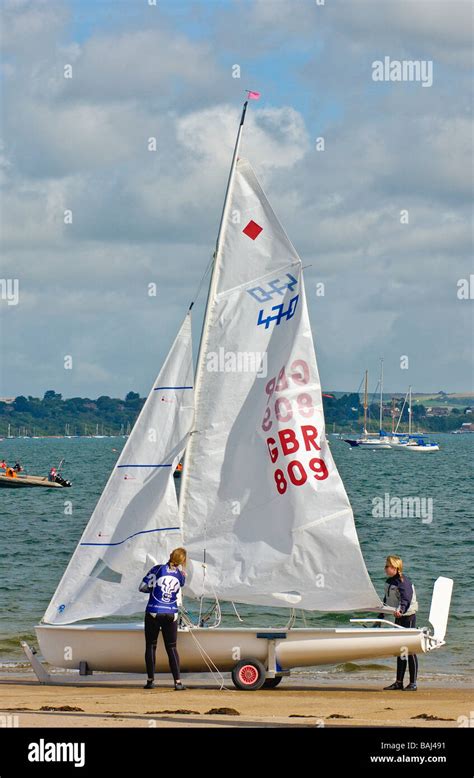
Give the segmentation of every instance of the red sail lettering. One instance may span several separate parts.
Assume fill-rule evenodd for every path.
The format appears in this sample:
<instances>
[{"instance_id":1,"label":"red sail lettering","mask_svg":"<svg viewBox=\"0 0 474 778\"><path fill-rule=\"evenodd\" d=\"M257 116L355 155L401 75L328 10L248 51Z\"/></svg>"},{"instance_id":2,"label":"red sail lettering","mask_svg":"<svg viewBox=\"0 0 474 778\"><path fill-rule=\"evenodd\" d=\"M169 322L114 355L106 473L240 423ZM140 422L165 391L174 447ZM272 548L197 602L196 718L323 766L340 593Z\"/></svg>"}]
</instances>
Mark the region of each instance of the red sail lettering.
<instances>
[{"instance_id":1,"label":"red sail lettering","mask_svg":"<svg viewBox=\"0 0 474 778\"><path fill-rule=\"evenodd\" d=\"M288 388L288 382L286 377L285 368L286 367L283 367L278 375L277 384L275 390L276 392L280 392Z\"/></svg>"},{"instance_id":2,"label":"red sail lettering","mask_svg":"<svg viewBox=\"0 0 474 778\"><path fill-rule=\"evenodd\" d=\"M271 448L271 446L275 446L276 443L275 439L271 437L267 439L267 445L270 456L272 463L276 462L278 458L278 449L275 447L276 448Z\"/></svg>"},{"instance_id":3,"label":"red sail lettering","mask_svg":"<svg viewBox=\"0 0 474 778\"><path fill-rule=\"evenodd\" d=\"M278 434L282 450L284 456L295 453L299 448L299 443L297 439L294 431L290 429L279 430Z\"/></svg>"},{"instance_id":4,"label":"red sail lettering","mask_svg":"<svg viewBox=\"0 0 474 778\"><path fill-rule=\"evenodd\" d=\"M316 442L316 439L318 434L317 430L314 426L310 425L303 425L301 428L303 436L306 451L310 451L312 447L317 450L321 450L319 446Z\"/></svg>"},{"instance_id":5,"label":"red sail lettering","mask_svg":"<svg viewBox=\"0 0 474 778\"><path fill-rule=\"evenodd\" d=\"M303 385L308 383L310 377L308 364L303 360L299 359L294 361L291 365L290 369L293 371L299 370L299 373L295 372L291 373L291 378L293 382L299 385Z\"/></svg>"}]
</instances>

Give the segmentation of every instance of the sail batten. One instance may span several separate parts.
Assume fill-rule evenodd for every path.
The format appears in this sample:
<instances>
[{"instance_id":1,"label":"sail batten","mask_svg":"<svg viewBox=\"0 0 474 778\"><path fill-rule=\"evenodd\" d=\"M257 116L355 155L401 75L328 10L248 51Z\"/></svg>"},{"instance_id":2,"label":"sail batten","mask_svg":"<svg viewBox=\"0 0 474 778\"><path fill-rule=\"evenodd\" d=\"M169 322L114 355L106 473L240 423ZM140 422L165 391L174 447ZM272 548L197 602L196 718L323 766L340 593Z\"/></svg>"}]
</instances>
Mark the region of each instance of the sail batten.
<instances>
[{"instance_id":1,"label":"sail batten","mask_svg":"<svg viewBox=\"0 0 474 778\"><path fill-rule=\"evenodd\" d=\"M180 514L184 540L191 562L186 591L193 596L213 596L242 603L294 607L320 611L378 610L381 605L363 560L350 503L326 441L321 389L306 301L301 261L276 217L247 160L238 159L229 198L222 241L208 301L200 358L199 390L195 399L195 419L186 457L186 476L180 501Z\"/></svg>"},{"instance_id":2,"label":"sail batten","mask_svg":"<svg viewBox=\"0 0 474 778\"><path fill-rule=\"evenodd\" d=\"M145 598L138 590L139 580L157 557L166 558L171 546L180 545L182 538L173 474L185 447L191 427L194 412L191 319L188 313L144 405L44 616L44 621L53 624L67 624L79 620L112 615L128 615L142 610Z\"/></svg>"}]
</instances>

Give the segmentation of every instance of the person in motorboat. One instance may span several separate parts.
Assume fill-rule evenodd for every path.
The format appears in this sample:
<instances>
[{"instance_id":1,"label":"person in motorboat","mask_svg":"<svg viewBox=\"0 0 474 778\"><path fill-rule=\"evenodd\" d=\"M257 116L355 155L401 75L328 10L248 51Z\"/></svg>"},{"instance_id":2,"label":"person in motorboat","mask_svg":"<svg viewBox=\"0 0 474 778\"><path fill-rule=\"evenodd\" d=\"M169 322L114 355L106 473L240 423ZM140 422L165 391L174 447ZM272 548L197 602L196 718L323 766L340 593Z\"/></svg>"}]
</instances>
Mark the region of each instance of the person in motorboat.
<instances>
[{"instance_id":1,"label":"person in motorboat","mask_svg":"<svg viewBox=\"0 0 474 778\"><path fill-rule=\"evenodd\" d=\"M57 469L53 466L52 466L49 472L48 479L51 482L55 482L56 480L57 473Z\"/></svg>"},{"instance_id":2,"label":"person in motorboat","mask_svg":"<svg viewBox=\"0 0 474 778\"><path fill-rule=\"evenodd\" d=\"M179 655L177 649L178 617L178 606L181 600L181 589L184 585L185 579L186 552L184 548L176 548L171 552L168 563L152 567L142 580L139 590L150 595L146 609L144 625L146 646L145 653L145 660L147 675L146 689L154 689L154 676L157 641L161 630L162 632L171 672L173 676L176 690L186 689L180 679Z\"/></svg>"},{"instance_id":3,"label":"person in motorboat","mask_svg":"<svg viewBox=\"0 0 474 778\"><path fill-rule=\"evenodd\" d=\"M416 628L416 614L418 607L415 588L408 576L403 574L403 561L399 556L389 555L386 560L385 571L387 578L385 583L384 604L395 608L395 624L408 628ZM400 656L397 659L396 681L383 690L408 690L415 691L417 687L418 660L416 654L408 656L408 663L410 683L403 688L403 682L407 666L407 659ZM378 618L384 619L384 614L380 613Z\"/></svg>"},{"instance_id":4,"label":"person in motorboat","mask_svg":"<svg viewBox=\"0 0 474 778\"><path fill-rule=\"evenodd\" d=\"M64 487L71 487L72 485L71 481L64 479L61 474L58 471L55 476L54 481Z\"/></svg>"},{"instance_id":5,"label":"person in motorboat","mask_svg":"<svg viewBox=\"0 0 474 778\"><path fill-rule=\"evenodd\" d=\"M6 470L7 466L7 462L3 459L0 462L0 469L2 470Z\"/></svg>"},{"instance_id":6,"label":"person in motorboat","mask_svg":"<svg viewBox=\"0 0 474 778\"><path fill-rule=\"evenodd\" d=\"M16 462L13 469L18 473L23 471L23 468L19 462Z\"/></svg>"},{"instance_id":7,"label":"person in motorboat","mask_svg":"<svg viewBox=\"0 0 474 778\"><path fill-rule=\"evenodd\" d=\"M17 477L17 474L13 467L8 467L7 466L5 475L8 477L15 478Z\"/></svg>"}]
</instances>

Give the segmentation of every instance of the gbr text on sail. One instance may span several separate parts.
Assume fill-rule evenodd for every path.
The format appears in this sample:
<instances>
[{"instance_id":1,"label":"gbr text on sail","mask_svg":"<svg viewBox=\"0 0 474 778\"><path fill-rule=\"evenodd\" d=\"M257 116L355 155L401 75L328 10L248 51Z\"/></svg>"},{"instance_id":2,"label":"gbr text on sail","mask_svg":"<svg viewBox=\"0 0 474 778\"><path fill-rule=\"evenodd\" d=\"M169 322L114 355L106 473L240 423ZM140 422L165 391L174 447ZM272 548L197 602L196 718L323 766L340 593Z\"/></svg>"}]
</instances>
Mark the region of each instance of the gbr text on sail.
<instances>
[{"instance_id":1,"label":"gbr text on sail","mask_svg":"<svg viewBox=\"0 0 474 778\"><path fill-rule=\"evenodd\" d=\"M285 494L289 488L302 486L312 479L319 481L325 480L329 474L327 466L321 453L321 431L314 424L317 412L312 391L313 386L308 363L302 359L294 359L287 367L283 366L277 375L268 381L265 387L267 402L261 426L264 433L267 433L266 444L271 463L275 466L273 474L276 489L279 495Z\"/></svg>"}]
</instances>

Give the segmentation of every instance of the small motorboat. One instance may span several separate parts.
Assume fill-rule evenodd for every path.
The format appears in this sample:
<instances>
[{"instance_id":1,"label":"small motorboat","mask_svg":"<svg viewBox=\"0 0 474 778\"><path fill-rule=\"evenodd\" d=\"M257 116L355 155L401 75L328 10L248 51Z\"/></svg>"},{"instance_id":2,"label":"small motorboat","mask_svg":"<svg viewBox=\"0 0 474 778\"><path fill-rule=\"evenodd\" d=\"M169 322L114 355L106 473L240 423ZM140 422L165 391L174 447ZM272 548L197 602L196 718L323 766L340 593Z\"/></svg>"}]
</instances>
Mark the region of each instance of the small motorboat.
<instances>
[{"instance_id":1,"label":"small motorboat","mask_svg":"<svg viewBox=\"0 0 474 778\"><path fill-rule=\"evenodd\" d=\"M72 483L68 480L64 479L59 470L53 467L50 472L49 476L37 476L24 474L21 468L17 468L7 467L4 473L0 473L0 487L7 488L41 487L50 488L60 488L71 487Z\"/></svg>"},{"instance_id":2,"label":"small motorboat","mask_svg":"<svg viewBox=\"0 0 474 778\"><path fill-rule=\"evenodd\" d=\"M58 488L62 488L73 485L69 482L59 483L56 481L50 481L47 476L34 476L18 475L14 477L3 474L0 474L0 487L11 488L37 487Z\"/></svg>"}]
</instances>

